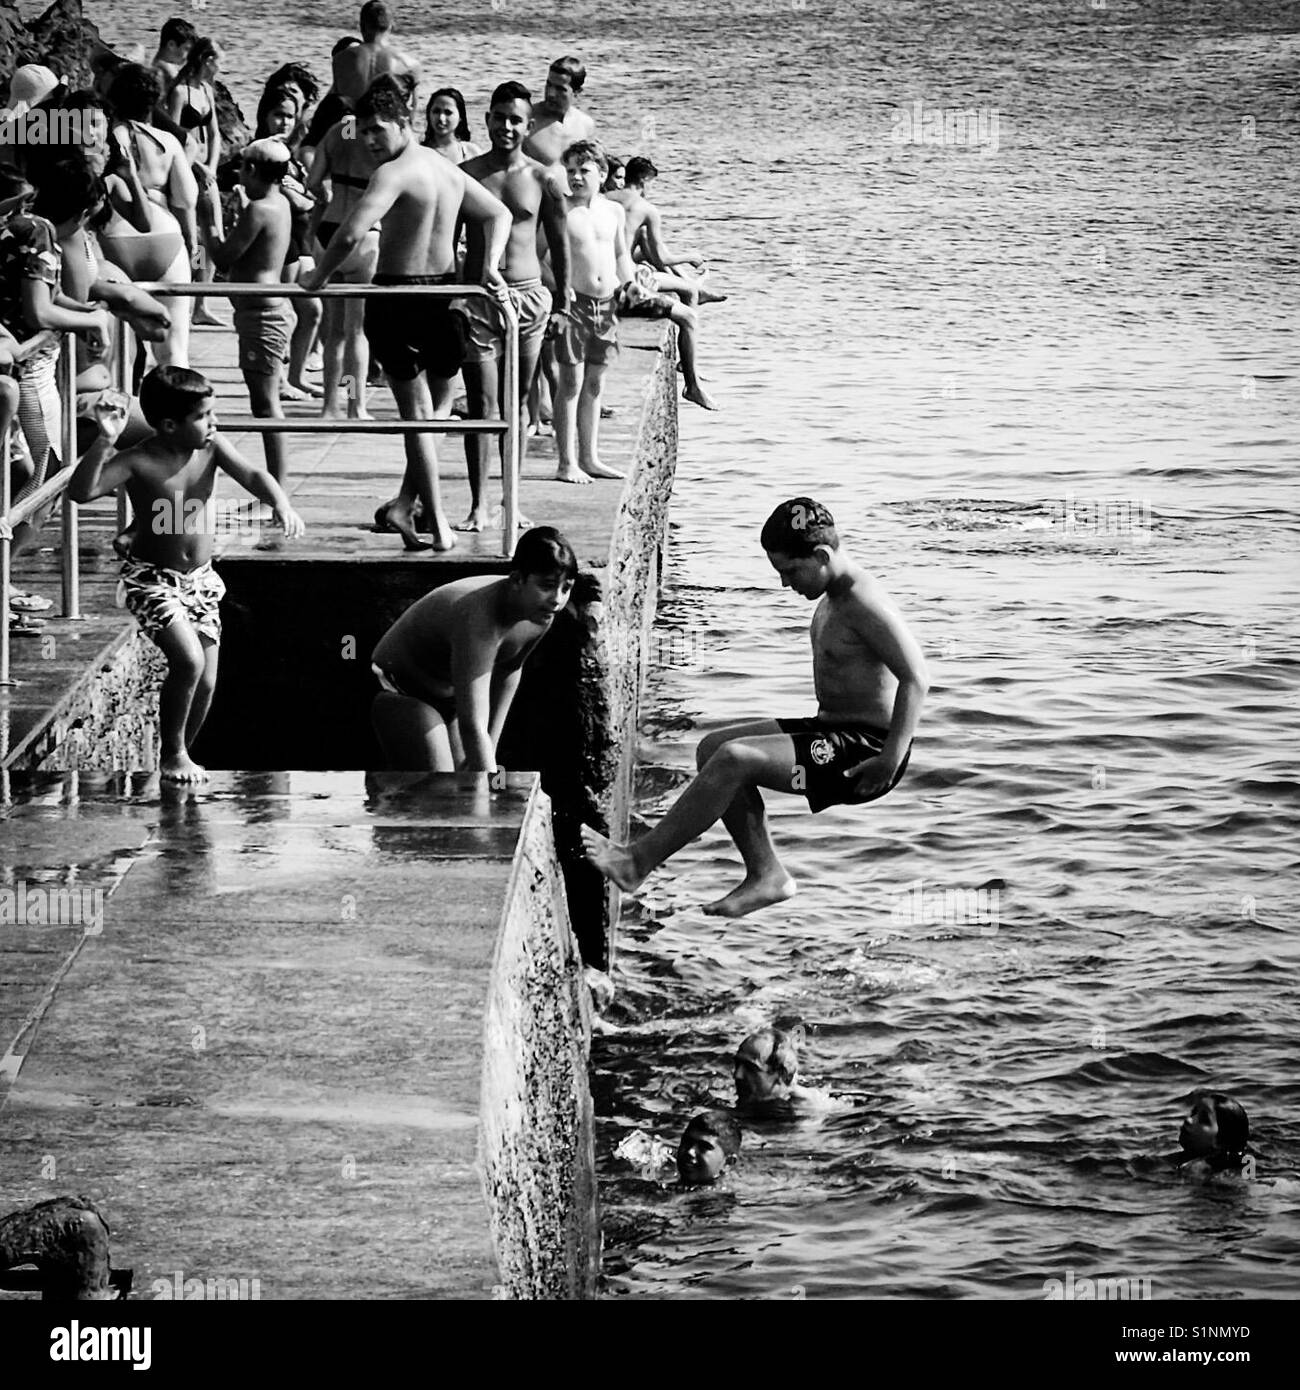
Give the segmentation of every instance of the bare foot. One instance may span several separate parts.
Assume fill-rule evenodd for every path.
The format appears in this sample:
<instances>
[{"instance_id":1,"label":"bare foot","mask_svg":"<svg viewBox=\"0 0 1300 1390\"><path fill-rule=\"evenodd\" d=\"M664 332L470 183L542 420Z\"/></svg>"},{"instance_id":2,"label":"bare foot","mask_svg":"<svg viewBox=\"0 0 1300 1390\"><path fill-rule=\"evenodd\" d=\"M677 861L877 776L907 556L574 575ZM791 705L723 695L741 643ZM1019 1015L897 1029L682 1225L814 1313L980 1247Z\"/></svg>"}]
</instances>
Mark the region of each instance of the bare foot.
<instances>
[{"instance_id":1,"label":"bare foot","mask_svg":"<svg viewBox=\"0 0 1300 1390\"><path fill-rule=\"evenodd\" d=\"M300 393L302 397L320 398L323 394L322 388L298 378L290 380L287 384L292 388Z\"/></svg>"},{"instance_id":2,"label":"bare foot","mask_svg":"<svg viewBox=\"0 0 1300 1390\"><path fill-rule=\"evenodd\" d=\"M433 551L442 553L454 549L457 544L455 536L450 528L442 532L435 531L432 546Z\"/></svg>"},{"instance_id":3,"label":"bare foot","mask_svg":"<svg viewBox=\"0 0 1300 1390\"><path fill-rule=\"evenodd\" d=\"M375 417L367 410L355 405L350 405L348 409L347 418L354 420L371 420Z\"/></svg>"},{"instance_id":4,"label":"bare foot","mask_svg":"<svg viewBox=\"0 0 1300 1390\"><path fill-rule=\"evenodd\" d=\"M483 516L481 508L474 508L462 523L456 524L454 529L461 532L477 533L487 529L488 523Z\"/></svg>"},{"instance_id":5,"label":"bare foot","mask_svg":"<svg viewBox=\"0 0 1300 1390\"><path fill-rule=\"evenodd\" d=\"M630 847L617 845L590 827L585 825L579 828L585 854L591 863L608 879L627 892L634 892L647 877L638 870Z\"/></svg>"},{"instance_id":6,"label":"bare foot","mask_svg":"<svg viewBox=\"0 0 1300 1390\"><path fill-rule=\"evenodd\" d=\"M706 304L727 301L728 295L714 292L705 289L701 287L698 292L700 304Z\"/></svg>"},{"instance_id":7,"label":"bare foot","mask_svg":"<svg viewBox=\"0 0 1300 1390\"><path fill-rule=\"evenodd\" d=\"M535 422L528 425L527 433L529 438L545 438L554 436L554 430L552 425L547 422Z\"/></svg>"},{"instance_id":8,"label":"bare foot","mask_svg":"<svg viewBox=\"0 0 1300 1390\"><path fill-rule=\"evenodd\" d=\"M195 308L190 321L197 326L209 326L224 327L228 326L204 306Z\"/></svg>"},{"instance_id":9,"label":"bare foot","mask_svg":"<svg viewBox=\"0 0 1300 1390\"><path fill-rule=\"evenodd\" d=\"M718 410L718 404L698 385L693 389L688 387L683 390L683 398L708 410Z\"/></svg>"},{"instance_id":10,"label":"bare foot","mask_svg":"<svg viewBox=\"0 0 1300 1390\"><path fill-rule=\"evenodd\" d=\"M409 508L404 508L392 502L380 508L375 515L376 525L381 530L391 530L401 535L405 549L415 551L433 548L429 542L423 540L416 534L413 516ZM451 544L439 548L450 549Z\"/></svg>"},{"instance_id":11,"label":"bare foot","mask_svg":"<svg viewBox=\"0 0 1300 1390\"><path fill-rule=\"evenodd\" d=\"M160 770L162 780L171 783L193 784L207 780L206 769L192 761L186 752L163 760Z\"/></svg>"},{"instance_id":12,"label":"bare foot","mask_svg":"<svg viewBox=\"0 0 1300 1390\"><path fill-rule=\"evenodd\" d=\"M621 479L625 476L623 472L608 467L602 464L597 459L581 465L582 471L593 478Z\"/></svg>"},{"instance_id":13,"label":"bare foot","mask_svg":"<svg viewBox=\"0 0 1300 1390\"><path fill-rule=\"evenodd\" d=\"M346 418L343 408L337 404L327 401L322 405L321 418L326 419L342 419Z\"/></svg>"},{"instance_id":14,"label":"bare foot","mask_svg":"<svg viewBox=\"0 0 1300 1390\"><path fill-rule=\"evenodd\" d=\"M579 484L590 484L591 480L586 474L575 468L562 466L556 470L555 480L568 483Z\"/></svg>"},{"instance_id":15,"label":"bare foot","mask_svg":"<svg viewBox=\"0 0 1300 1390\"><path fill-rule=\"evenodd\" d=\"M307 399L307 392L287 380L280 383L279 393L281 401L297 402Z\"/></svg>"},{"instance_id":16,"label":"bare foot","mask_svg":"<svg viewBox=\"0 0 1300 1390\"><path fill-rule=\"evenodd\" d=\"M748 877L734 890L722 898L703 907L704 914L731 918L739 918L764 907L786 900L794 896L797 890L795 881L784 875L777 875L770 878L753 879Z\"/></svg>"}]
</instances>

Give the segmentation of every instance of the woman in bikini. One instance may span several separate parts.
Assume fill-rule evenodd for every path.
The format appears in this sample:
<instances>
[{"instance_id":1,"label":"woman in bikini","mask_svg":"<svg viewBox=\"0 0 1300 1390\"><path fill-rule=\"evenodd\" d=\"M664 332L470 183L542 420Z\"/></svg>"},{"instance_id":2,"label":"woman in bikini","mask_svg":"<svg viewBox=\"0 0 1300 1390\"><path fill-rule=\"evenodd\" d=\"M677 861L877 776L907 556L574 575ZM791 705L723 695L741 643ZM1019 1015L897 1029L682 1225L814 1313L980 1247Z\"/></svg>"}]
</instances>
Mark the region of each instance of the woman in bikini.
<instances>
[{"instance_id":1,"label":"woman in bikini","mask_svg":"<svg viewBox=\"0 0 1300 1390\"><path fill-rule=\"evenodd\" d=\"M363 298L325 299L321 334L323 351L324 391L322 415L327 418L366 418L366 383L369 366L369 345L364 333L365 302ZM331 127L316 149L308 182L308 192L317 196L315 235L318 262L334 233L363 196L376 166L363 144L348 128L349 118ZM379 237L377 228L372 228L332 277L333 283L362 284L372 281L378 258Z\"/></svg>"},{"instance_id":2,"label":"woman in bikini","mask_svg":"<svg viewBox=\"0 0 1300 1390\"><path fill-rule=\"evenodd\" d=\"M222 55L219 46L210 38L200 38L194 44L168 90L166 108L168 114L187 134L189 143L187 151L199 191L199 201L210 206L218 235L222 230L222 208L217 182L217 171L222 148L214 85ZM192 322L198 325L217 326L222 322L206 309L204 299L198 298L193 301ZM194 268L208 281L213 275L211 263L205 252L201 252Z\"/></svg>"},{"instance_id":3,"label":"woman in bikini","mask_svg":"<svg viewBox=\"0 0 1300 1390\"><path fill-rule=\"evenodd\" d=\"M132 280L185 284L192 282L190 257L197 242L195 210L199 191L183 149L172 136L149 125L149 116L160 95L160 80L153 71L137 64L126 64L117 72L109 92L114 121L109 139L126 148L148 202L148 232L143 232L123 213L118 199L114 200L115 214L100 232L99 241L106 258L122 268ZM177 296L166 299L171 325L165 340L154 345L155 360L160 364L187 366L191 303L187 297Z\"/></svg>"},{"instance_id":4,"label":"woman in bikini","mask_svg":"<svg viewBox=\"0 0 1300 1390\"><path fill-rule=\"evenodd\" d=\"M280 185L292 209L292 228L283 277L286 283L297 283L313 270L311 219L317 202L307 190L309 176L298 155L298 140L304 128L302 120L303 104L298 85L266 88L259 103L255 138L277 137L289 148L291 155L289 168ZM282 398L297 400L322 394L320 390L303 379L304 367L322 318L322 301L317 298L298 297L292 301L296 322L290 345L288 381L281 389Z\"/></svg>"},{"instance_id":5,"label":"woman in bikini","mask_svg":"<svg viewBox=\"0 0 1300 1390\"><path fill-rule=\"evenodd\" d=\"M464 97L457 89L445 88L437 91L430 97L426 110L426 128L423 143L452 162L459 165L483 152L481 148L471 142Z\"/></svg>"}]
</instances>

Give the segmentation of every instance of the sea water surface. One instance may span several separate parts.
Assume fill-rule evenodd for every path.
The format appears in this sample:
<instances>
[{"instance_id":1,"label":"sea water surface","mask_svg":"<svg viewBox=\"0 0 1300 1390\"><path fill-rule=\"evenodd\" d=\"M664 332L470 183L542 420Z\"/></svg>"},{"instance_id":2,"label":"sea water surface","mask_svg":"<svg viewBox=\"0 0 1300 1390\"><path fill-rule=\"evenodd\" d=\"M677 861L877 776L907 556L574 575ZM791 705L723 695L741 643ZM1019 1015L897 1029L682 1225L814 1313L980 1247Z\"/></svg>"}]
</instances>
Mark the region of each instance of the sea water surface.
<instances>
[{"instance_id":1,"label":"sea water surface","mask_svg":"<svg viewBox=\"0 0 1300 1390\"><path fill-rule=\"evenodd\" d=\"M782 497L810 492L833 509L852 552L893 594L927 652L933 679L908 777L878 805L811 816L796 798L770 798L777 846L802 887L792 903L728 924L698 910L739 878L736 855L720 829L679 855L624 912L615 977L618 992L594 1051L609 1297L1044 1297L1049 1279L1148 1278L1154 1298L1292 1296L1300 1247L1300 989L1297 985L1297 377L1295 8L1275 1L1041 0L598 4L493 2L399 10L403 41L424 63L423 91L455 84L480 112L494 83L517 76L539 89L550 57L579 52L590 72L585 102L614 152L651 154L671 244L708 254L713 284L732 298L705 312L700 357L719 415L684 406L669 569L642 732L637 814L655 819L685 781L701 734L741 718L812 713L807 604L779 586L756 541L763 518ZM686 1193L616 1156L634 1129L673 1142L694 1109L732 1101L729 1054L748 1030L782 1012L807 1021L804 1080L833 1098L812 1112L748 1126L741 1161L716 1189ZM329 44L356 23L350 3L267 12L249 0L213 0L194 18L225 44L235 93L251 111L261 78L289 56L327 72ZM1189 1096L1199 1088L1230 1090L1248 1109L1258 1156L1253 1178L1197 1184L1143 1160L1173 1150ZM110 38L143 38L175 6L126 3L100 18ZM951 109L975 110L975 143L913 143Z\"/></svg>"}]
</instances>

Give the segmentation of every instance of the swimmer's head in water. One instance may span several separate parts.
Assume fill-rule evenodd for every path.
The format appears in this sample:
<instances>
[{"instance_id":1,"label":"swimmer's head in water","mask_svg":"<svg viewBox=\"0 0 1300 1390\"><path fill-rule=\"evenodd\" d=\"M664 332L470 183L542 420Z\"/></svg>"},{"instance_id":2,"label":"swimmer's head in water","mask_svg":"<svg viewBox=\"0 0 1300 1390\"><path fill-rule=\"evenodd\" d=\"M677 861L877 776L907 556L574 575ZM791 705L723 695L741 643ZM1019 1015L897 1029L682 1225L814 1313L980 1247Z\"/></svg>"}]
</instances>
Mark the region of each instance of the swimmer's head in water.
<instances>
[{"instance_id":1,"label":"swimmer's head in water","mask_svg":"<svg viewBox=\"0 0 1300 1390\"><path fill-rule=\"evenodd\" d=\"M769 1027L758 1030L745 1039L737 1051L733 1069L733 1074L739 1102L747 1104L759 1104L786 1100L796 1080L798 1071L798 1057L796 1045L790 1035L776 1028Z\"/></svg>"},{"instance_id":2,"label":"swimmer's head in water","mask_svg":"<svg viewBox=\"0 0 1300 1390\"><path fill-rule=\"evenodd\" d=\"M549 106L567 108L573 97L582 92L585 83L586 71L584 64L576 57L569 55L554 61L548 71L545 90L545 98Z\"/></svg>"},{"instance_id":3,"label":"swimmer's head in water","mask_svg":"<svg viewBox=\"0 0 1300 1390\"><path fill-rule=\"evenodd\" d=\"M523 84L511 81L499 85L492 94L486 120L488 134L495 148L512 151L521 144L533 126L531 93Z\"/></svg>"},{"instance_id":4,"label":"swimmer's head in water","mask_svg":"<svg viewBox=\"0 0 1300 1390\"><path fill-rule=\"evenodd\" d=\"M730 1161L738 1154L741 1144L741 1131L732 1117L723 1110L712 1110L695 1115L687 1126L678 1149L677 1162L680 1179L687 1184L714 1183Z\"/></svg>"},{"instance_id":5,"label":"swimmer's head in water","mask_svg":"<svg viewBox=\"0 0 1300 1390\"><path fill-rule=\"evenodd\" d=\"M1192 1157L1206 1157L1217 1154L1235 1157L1245 1153L1249 1140L1249 1122L1243 1107L1224 1093L1199 1093L1195 1100L1190 1113L1180 1129L1180 1143L1185 1153Z\"/></svg>"}]
</instances>

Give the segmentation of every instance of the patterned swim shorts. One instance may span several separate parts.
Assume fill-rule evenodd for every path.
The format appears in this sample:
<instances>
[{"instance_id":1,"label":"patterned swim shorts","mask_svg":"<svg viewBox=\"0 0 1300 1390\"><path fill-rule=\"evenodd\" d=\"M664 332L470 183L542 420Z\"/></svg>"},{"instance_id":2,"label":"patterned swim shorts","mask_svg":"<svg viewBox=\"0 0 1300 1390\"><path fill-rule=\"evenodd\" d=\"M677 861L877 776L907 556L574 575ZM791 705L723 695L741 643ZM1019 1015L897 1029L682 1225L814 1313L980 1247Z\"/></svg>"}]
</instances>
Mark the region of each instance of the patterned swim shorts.
<instances>
[{"instance_id":1,"label":"patterned swim shorts","mask_svg":"<svg viewBox=\"0 0 1300 1390\"><path fill-rule=\"evenodd\" d=\"M178 619L186 619L197 634L216 643L221 639L220 601L226 592L225 585L208 562L191 571L183 572L145 563L128 557L121 568L118 590L118 605L126 607L136 619L145 635L156 643L163 632Z\"/></svg>"}]
</instances>

